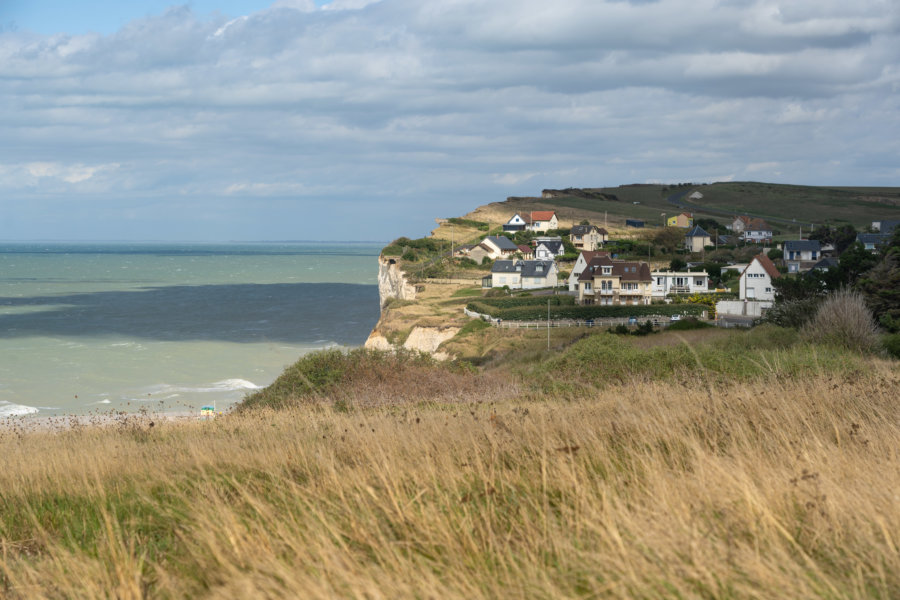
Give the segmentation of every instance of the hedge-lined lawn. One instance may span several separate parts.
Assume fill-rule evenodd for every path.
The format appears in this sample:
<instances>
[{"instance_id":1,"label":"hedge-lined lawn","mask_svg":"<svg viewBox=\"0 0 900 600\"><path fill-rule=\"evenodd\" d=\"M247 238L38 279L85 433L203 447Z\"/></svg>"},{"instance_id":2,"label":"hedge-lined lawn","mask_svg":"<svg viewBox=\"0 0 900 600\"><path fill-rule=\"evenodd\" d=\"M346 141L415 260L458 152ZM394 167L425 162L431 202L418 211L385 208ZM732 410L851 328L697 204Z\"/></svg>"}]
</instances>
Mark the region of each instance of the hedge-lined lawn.
<instances>
[{"instance_id":1,"label":"hedge-lined lawn","mask_svg":"<svg viewBox=\"0 0 900 600\"><path fill-rule=\"evenodd\" d=\"M549 319L565 319L583 320L588 319L662 316L667 317L677 314L700 316L707 307L691 304L667 305L624 305L602 306L595 305L581 306L574 304L574 298L565 296L550 297ZM512 321L540 320L548 318L547 298L531 298L527 300L538 300L542 302L504 306L493 305L483 300L470 302L467 306L468 310L488 315L493 318ZM568 298L573 301L553 303L552 298ZM507 299L511 300L525 300L527 299Z\"/></svg>"}]
</instances>

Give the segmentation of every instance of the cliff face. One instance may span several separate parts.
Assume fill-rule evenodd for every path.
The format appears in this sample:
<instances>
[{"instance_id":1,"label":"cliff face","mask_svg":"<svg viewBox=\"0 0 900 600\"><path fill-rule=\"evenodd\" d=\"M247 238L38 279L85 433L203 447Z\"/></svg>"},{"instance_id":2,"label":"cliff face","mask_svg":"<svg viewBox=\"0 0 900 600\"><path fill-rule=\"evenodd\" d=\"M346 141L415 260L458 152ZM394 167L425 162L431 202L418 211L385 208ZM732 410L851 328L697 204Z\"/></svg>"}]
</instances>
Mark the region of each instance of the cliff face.
<instances>
[{"instance_id":1,"label":"cliff face","mask_svg":"<svg viewBox=\"0 0 900 600\"><path fill-rule=\"evenodd\" d=\"M379 261L378 284L379 291L380 305L383 308L387 300L393 298L404 300L415 300L416 296L415 286L408 283L405 277L405 274L392 259L386 259L382 257Z\"/></svg>"},{"instance_id":2,"label":"cliff face","mask_svg":"<svg viewBox=\"0 0 900 600\"><path fill-rule=\"evenodd\" d=\"M388 313L394 309L385 307L385 303L392 299L407 301L417 300L417 288L407 281L404 273L395 262L389 259L380 258L378 280L380 304L382 308L381 317L365 343L365 348L381 350L392 350L399 347L399 343L395 346L389 339L398 339L397 330L417 321L418 317L412 317L408 320L394 315L392 320L387 318ZM428 353L441 361L451 357L437 350L441 343L451 338L459 331L459 327L415 324L409 331L402 344L402 348Z\"/></svg>"}]
</instances>

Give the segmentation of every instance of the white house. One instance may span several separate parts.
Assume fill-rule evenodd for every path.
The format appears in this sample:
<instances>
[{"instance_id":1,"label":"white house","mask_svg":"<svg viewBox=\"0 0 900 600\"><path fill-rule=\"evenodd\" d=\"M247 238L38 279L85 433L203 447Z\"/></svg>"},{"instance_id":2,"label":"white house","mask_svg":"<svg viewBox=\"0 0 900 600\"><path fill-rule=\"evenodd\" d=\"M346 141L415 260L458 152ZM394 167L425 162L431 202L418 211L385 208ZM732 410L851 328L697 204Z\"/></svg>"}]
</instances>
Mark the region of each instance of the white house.
<instances>
[{"instance_id":1,"label":"white house","mask_svg":"<svg viewBox=\"0 0 900 600\"><path fill-rule=\"evenodd\" d=\"M775 295L772 281L781 275L772 261L764 253L754 257L740 276L740 299L751 301L774 301Z\"/></svg>"},{"instance_id":2,"label":"white house","mask_svg":"<svg viewBox=\"0 0 900 600\"><path fill-rule=\"evenodd\" d=\"M691 272L655 271L651 273L652 281L653 279L651 291L653 298L663 298L671 293L681 294L704 293L709 292L709 276L707 272L703 271Z\"/></svg>"},{"instance_id":3,"label":"white house","mask_svg":"<svg viewBox=\"0 0 900 600\"><path fill-rule=\"evenodd\" d=\"M540 260L553 260L557 257L563 255L565 252L563 243L561 237L537 237L535 241L534 258Z\"/></svg>"},{"instance_id":4,"label":"white house","mask_svg":"<svg viewBox=\"0 0 900 600\"><path fill-rule=\"evenodd\" d=\"M607 256L610 254L606 251L582 251L579 255L567 280L569 292L578 292L578 278L593 258L597 256Z\"/></svg>"},{"instance_id":5,"label":"white house","mask_svg":"<svg viewBox=\"0 0 900 600\"><path fill-rule=\"evenodd\" d=\"M531 211L525 219L526 223L526 229L537 232L545 232L550 230L554 230L559 228L558 220L555 211Z\"/></svg>"},{"instance_id":6,"label":"white house","mask_svg":"<svg viewBox=\"0 0 900 600\"><path fill-rule=\"evenodd\" d=\"M783 257L789 273L798 273L802 271L809 270L821 257L821 246L819 241L815 240L791 240L785 242L783 246Z\"/></svg>"},{"instance_id":7,"label":"white house","mask_svg":"<svg viewBox=\"0 0 900 600\"><path fill-rule=\"evenodd\" d=\"M483 287L489 287L485 284L490 283L490 287L500 287L507 286L511 289L530 289L554 287L558 284L558 268L554 261L530 260L497 260L492 267L490 279L484 278Z\"/></svg>"},{"instance_id":8,"label":"white house","mask_svg":"<svg viewBox=\"0 0 900 600\"><path fill-rule=\"evenodd\" d=\"M481 244L491 249L488 255L491 259L495 259L512 255L518 251L518 246L508 238L504 236L486 236Z\"/></svg>"},{"instance_id":9,"label":"white house","mask_svg":"<svg viewBox=\"0 0 900 600\"><path fill-rule=\"evenodd\" d=\"M508 220L506 224L503 225L503 231L515 232L518 231L524 231L526 228L526 222L517 212L513 217Z\"/></svg>"},{"instance_id":10,"label":"white house","mask_svg":"<svg viewBox=\"0 0 900 600\"><path fill-rule=\"evenodd\" d=\"M752 219L745 227L741 237L745 242L767 243L772 241L773 231L771 227L762 219Z\"/></svg>"}]
</instances>

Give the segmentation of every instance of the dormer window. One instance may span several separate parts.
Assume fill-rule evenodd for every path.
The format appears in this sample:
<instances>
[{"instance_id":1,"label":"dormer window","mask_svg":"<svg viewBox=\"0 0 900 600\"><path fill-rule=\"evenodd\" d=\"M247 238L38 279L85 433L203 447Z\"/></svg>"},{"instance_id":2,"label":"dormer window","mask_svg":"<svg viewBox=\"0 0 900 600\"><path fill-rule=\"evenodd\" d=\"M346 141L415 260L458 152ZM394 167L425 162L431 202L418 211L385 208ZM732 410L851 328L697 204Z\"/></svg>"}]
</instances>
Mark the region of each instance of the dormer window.
<instances>
[{"instance_id":1,"label":"dormer window","mask_svg":"<svg viewBox=\"0 0 900 600\"><path fill-rule=\"evenodd\" d=\"M602 272L604 275L608 275L611 274L612 267L605 266L602 268Z\"/></svg>"}]
</instances>

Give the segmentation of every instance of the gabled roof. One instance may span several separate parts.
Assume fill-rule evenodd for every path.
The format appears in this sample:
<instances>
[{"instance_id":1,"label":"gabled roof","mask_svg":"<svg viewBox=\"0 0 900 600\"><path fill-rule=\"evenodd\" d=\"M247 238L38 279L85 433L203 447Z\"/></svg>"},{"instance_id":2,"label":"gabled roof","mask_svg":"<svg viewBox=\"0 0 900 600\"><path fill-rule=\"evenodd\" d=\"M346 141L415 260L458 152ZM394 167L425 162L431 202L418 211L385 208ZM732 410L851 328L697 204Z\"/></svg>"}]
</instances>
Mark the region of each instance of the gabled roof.
<instances>
[{"instance_id":1,"label":"gabled roof","mask_svg":"<svg viewBox=\"0 0 900 600\"><path fill-rule=\"evenodd\" d=\"M517 245L508 238L504 236L487 236L484 241L489 241L501 250L515 251L518 249Z\"/></svg>"},{"instance_id":2,"label":"gabled roof","mask_svg":"<svg viewBox=\"0 0 900 600\"><path fill-rule=\"evenodd\" d=\"M821 243L817 240L789 240L784 243L784 252L791 251L797 252L810 251L820 252L821 248Z\"/></svg>"},{"instance_id":3,"label":"gabled roof","mask_svg":"<svg viewBox=\"0 0 900 600\"><path fill-rule=\"evenodd\" d=\"M593 230L599 232L599 228L593 225L575 225L571 227L570 231L570 235L585 235L589 233Z\"/></svg>"},{"instance_id":4,"label":"gabled roof","mask_svg":"<svg viewBox=\"0 0 900 600\"><path fill-rule=\"evenodd\" d=\"M817 262L812 266L811 270L826 270L835 267L839 267L839 261L835 258L827 257L822 259Z\"/></svg>"},{"instance_id":5,"label":"gabled roof","mask_svg":"<svg viewBox=\"0 0 900 600\"><path fill-rule=\"evenodd\" d=\"M545 278L552 270L555 264L553 261L541 260L520 260L516 261L506 260L497 260L492 266L491 273L519 273L522 277L539 278Z\"/></svg>"},{"instance_id":6,"label":"gabled roof","mask_svg":"<svg viewBox=\"0 0 900 600\"><path fill-rule=\"evenodd\" d=\"M536 247L544 246L547 250L557 255L563 253L563 241L542 241L538 243L537 242Z\"/></svg>"},{"instance_id":7,"label":"gabled roof","mask_svg":"<svg viewBox=\"0 0 900 600\"><path fill-rule=\"evenodd\" d=\"M609 257L609 251L601 250L595 251L581 251L580 254L584 257L585 261L589 264L594 257L603 256Z\"/></svg>"},{"instance_id":8,"label":"gabled roof","mask_svg":"<svg viewBox=\"0 0 900 600\"><path fill-rule=\"evenodd\" d=\"M536 221L548 221L552 219L555 214L555 211L531 211L530 215L526 219L527 222L533 223ZM530 221L527 219L530 218Z\"/></svg>"},{"instance_id":9,"label":"gabled roof","mask_svg":"<svg viewBox=\"0 0 900 600\"><path fill-rule=\"evenodd\" d=\"M530 246L526 245L519 245L517 246L519 250L519 251L523 253L525 255L532 254L533 252L532 248Z\"/></svg>"},{"instance_id":10,"label":"gabled roof","mask_svg":"<svg viewBox=\"0 0 900 600\"><path fill-rule=\"evenodd\" d=\"M606 266L611 266L611 276L620 278L623 281L652 281L649 265L643 262L614 260L606 256L597 256L592 259L579 277L579 281L589 281L593 280L595 276L602 273L601 267Z\"/></svg>"},{"instance_id":11,"label":"gabled roof","mask_svg":"<svg viewBox=\"0 0 900 600\"><path fill-rule=\"evenodd\" d=\"M900 225L900 220L881 220L880 222L880 226L879 233L889 235Z\"/></svg>"},{"instance_id":12,"label":"gabled roof","mask_svg":"<svg viewBox=\"0 0 900 600\"><path fill-rule=\"evenodd\" d=\"M710 235L698 225L697 225L687 233L685 237L710 237Z\"/></svg>"},{"instance_id":13,"label":"gabled roof","mask_svg":"<svg viewBox=\"0 0 900 600\"><path fill-rule=\"evenodd\" d=\"M750 220L746 227L747 230L758 231L771 231L772 229L763 219L755 218Z\"/></svg>"},{"instance_id":14,"label":"gabled roof","mask_svg":"<svg viewBox=\"0 0 900 600\"><path fill-rule=\"evenodd\" d=\"M858 233L856 241L866 244L880 245L888 242L891 236L880 233Z\"/></svg>"},{"instance_id":15,"label":"gabled roof","mask_svg":"<svg viewBox=\"0 0 900 600\"><path fill-rule=\"evenodd\" d=\"M755 256L741 274L742 278L754 261L758 262L772 279L775 279L781 276L781 274L770 258L764 254L760 254Z\"/></svg>"},{"instance_id":16,"label":"gabled roof","mask_svg":"<svg viewBox=\"0 0 900 600\"><path fill-rule=\"evenodd\" d=\"M739 220L743 222L745 225L750 223L751 220L749 216L744 215L740 215L735 218L735 220Z\"/></svg>"}]
</instances>

